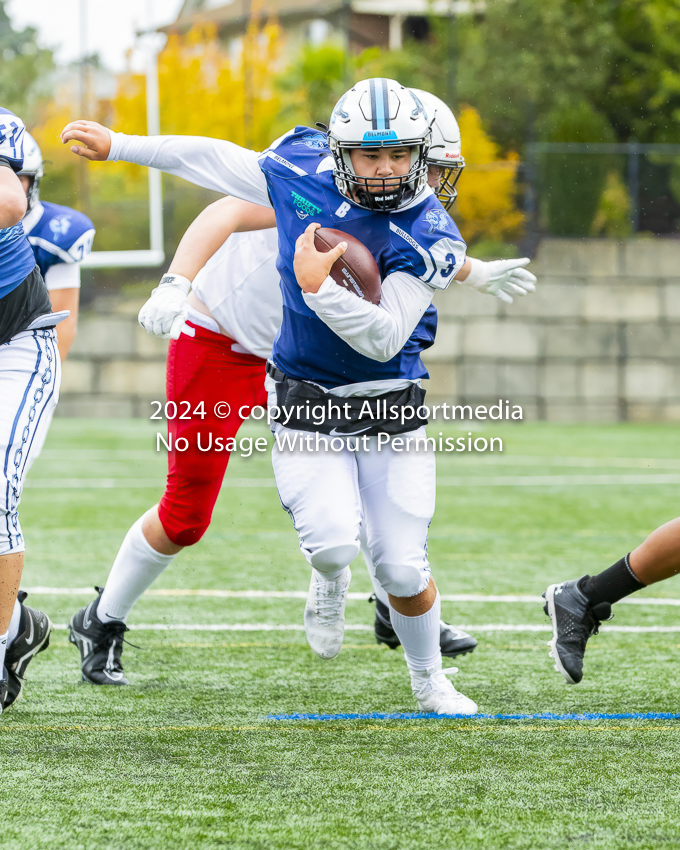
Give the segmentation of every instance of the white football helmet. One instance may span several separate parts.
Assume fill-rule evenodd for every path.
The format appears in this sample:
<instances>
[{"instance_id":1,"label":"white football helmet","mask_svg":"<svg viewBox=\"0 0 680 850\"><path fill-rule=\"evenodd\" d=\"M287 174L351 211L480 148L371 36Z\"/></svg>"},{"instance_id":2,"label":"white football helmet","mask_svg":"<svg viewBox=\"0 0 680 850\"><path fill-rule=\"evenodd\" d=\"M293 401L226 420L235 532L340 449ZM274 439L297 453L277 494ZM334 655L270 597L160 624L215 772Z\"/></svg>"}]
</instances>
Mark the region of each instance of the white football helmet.
<instances>
[{"instance_id":1,"label":"white football helmet","mask_svg":"<svg viewBox=\"0 0 680 850\"><path fill-rule=\"evenodd\" d=\"M26 193L28 206L29 211L39 199L39 184L44 174L43 162L41 152L39 147L31 135L27 132L24 133L24 160L22 169L17 174L29 176L29 187Z\"/></svg>"},{"instance_id":2,"label":"white football helmet","mask_svg":"<svg viewBox=\"0 0 680 850\"><path fill-rule=\"evenodd\" d=\"M427 187L427 154L431 141L430 118L419 98L410 90L393 80L381 78L372 78L357 83L339 99L332 113L328 132L329 146L335 160L334 176L338 190L352 202L364 208L381 211L391 211L403 208ZM409 174L388 179L359 177L355 172L350 159L350 149L370 147L411 147L411 160Z\"/></svg>"},{"instance_id":3,"label":"white football helmet","mask_svg":"<svg viewBox=\"0 0 680 850\"><path fill-rule=\"evenodd\" d=\"M427 156L427 164L438 166L440 170L440 182L436 194L445 209L449 210L455 201L458 193L455 187L465 165L465 161L461 154L461 138L458 123L451 109L439 98L430 93L412 88L413 93L422 101L429 116L434 119L432 126L432 143Z\"/></svg>"}]
</instances>

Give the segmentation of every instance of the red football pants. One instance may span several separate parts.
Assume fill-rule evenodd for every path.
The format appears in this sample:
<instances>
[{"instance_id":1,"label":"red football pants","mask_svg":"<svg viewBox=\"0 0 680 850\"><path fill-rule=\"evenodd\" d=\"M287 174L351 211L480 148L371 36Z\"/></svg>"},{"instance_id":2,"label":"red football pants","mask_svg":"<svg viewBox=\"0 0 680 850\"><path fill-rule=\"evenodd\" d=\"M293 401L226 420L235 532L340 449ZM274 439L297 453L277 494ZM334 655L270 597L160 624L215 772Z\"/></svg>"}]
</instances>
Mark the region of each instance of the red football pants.
<instances>
[{"instance_id":1,"label":"red football pants","mask_svg":"<svg viewBox=\"0 0 680 850\"><path fill-rule=\"evenodd\" d=\"M267 397L264 387L266 361L256 356L232 351L233 340L188 322L195 331L194 338L182 332L178 340L170 342L167 356L166 383L167 399L177 404L177 417L168 420L168 433L172 440L173 449L168 455L168 473L165 491L159 503L159 517L166 534L174 544L188 546L198 542L208 528L230 456L227 450L199 451L197 443L199 431L203 447L208 446L207 437L212 432L213 446L217 437L234 438L249 410L255 406L267 406ZM220 418L214 413L217 402L227 402L231 411L227 418ZM178 438L186 438L190 447L184 451L174 450ZM192 413L202 401L206 416L202 418ZM180 419L187 409L187 401L190 419Z\"/></svg>"}]
</instances>

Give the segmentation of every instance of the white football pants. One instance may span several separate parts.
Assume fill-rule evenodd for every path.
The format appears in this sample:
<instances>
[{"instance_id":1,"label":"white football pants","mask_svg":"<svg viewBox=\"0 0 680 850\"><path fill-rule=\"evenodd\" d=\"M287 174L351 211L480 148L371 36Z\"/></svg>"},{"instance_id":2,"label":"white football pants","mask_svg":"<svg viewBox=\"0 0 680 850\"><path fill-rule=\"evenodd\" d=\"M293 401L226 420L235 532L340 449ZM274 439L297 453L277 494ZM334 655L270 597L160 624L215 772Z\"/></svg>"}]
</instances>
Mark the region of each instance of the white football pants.
<instances>
[{"instance_id":1,"label":"white football pants","mask_svg":"<svg viewBox=\"0 0 680 850\"><path fill-rule=\"evenodd\" d=\"M0 556L24 551L25 546L18 515L18 508L26 475L42 449L58 400L61 377L61 365L57 345L57 337L54 328L20 332L0 348Z\"/></svg>"},{"instance_id":2,"label":"white football pants","mask_svg":"<svg viewBox=\"0 0 680 850\"><path fill-rule=\"evenodd\" d=\"M366 545L378 580L386 591L396 597L412 597L426 589L430 579L430 569L427 557L427 536L435 505L436 476L434 450L425 441L425 427L399 436L404 442L411 437L409 449L397 450L392 440L379 446L379 437L332 438L322 434L292 430L277 424L272 459L279 495L283 506L289 513L299 537L301 550L310 564L320 572L332 573L348 565L359 552L361 526L365 528ZM307 445L316 446L317 438L328 450L302 447ZM297 441L294 448L286 448L286 439Z\"/></svg>"}]
</instances>

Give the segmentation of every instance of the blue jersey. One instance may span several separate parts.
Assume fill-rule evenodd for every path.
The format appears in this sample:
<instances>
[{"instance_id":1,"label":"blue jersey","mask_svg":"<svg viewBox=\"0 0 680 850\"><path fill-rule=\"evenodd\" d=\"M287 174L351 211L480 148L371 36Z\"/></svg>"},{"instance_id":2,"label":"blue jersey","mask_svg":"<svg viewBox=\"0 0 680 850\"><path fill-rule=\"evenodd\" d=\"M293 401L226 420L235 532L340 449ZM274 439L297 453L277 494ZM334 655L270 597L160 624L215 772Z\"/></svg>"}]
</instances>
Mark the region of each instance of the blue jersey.
<instances>
[{"instance_id":1,"label":"blue jersey","mask_svg":"<svg viewBox=\"0 0 680 850\"><path fill-rule=\"evenodd\" d=\"M35 259L25 236L21 222L13 226L0 230L0 299L8 294L26 279L35 266ZM22 120L5 108L0 107L0 158L6 159L15 173L23 168L23 143L25 128Z\"/></svg>"},{"instance_id":2,"label":"blue jersey","mask_svg":"<svg viewBox=\"0 0 680 850\"><path fill-rule=\"evenodd\" d=\"M24 220L24 227L36 261L44 278L51 267L63 263L70 264L80 262L90 253L95 232L92 222L86 215L74 209L48 202L40 202L39 206L34 207Z\"/></svg>"},{"instance_id":3,"label":"blue jersey","mask_svg":"<svg viewBox=\"0 0 680 850\"><path fill-rule=\"evenodd\" d=\"M305 127L298 127L262 154L260 161L276 216L279 235L279 254L277 262L283 295L283 321L274 343L272 356L277 367L292 378L314 382L328 388L354 383L392 379L416 379L429 377L419 354L434 343L437 320L436 309L430 305L402 350L392 359L383 363L361 355L330 329L305 303L293 271L295 241L311 222L317 222L323 227L335 228L354 236L370 249L379 267L382 279L395 272L402 271L414 276L436 289L448 288L456 269L456 255L460 258L464 243L456 226L433 194L426 193L421 201L401 210L389 213L369 211L351 203L336 189L332 172L333 163L325 135Z\"/></svg>"}]
</instances>

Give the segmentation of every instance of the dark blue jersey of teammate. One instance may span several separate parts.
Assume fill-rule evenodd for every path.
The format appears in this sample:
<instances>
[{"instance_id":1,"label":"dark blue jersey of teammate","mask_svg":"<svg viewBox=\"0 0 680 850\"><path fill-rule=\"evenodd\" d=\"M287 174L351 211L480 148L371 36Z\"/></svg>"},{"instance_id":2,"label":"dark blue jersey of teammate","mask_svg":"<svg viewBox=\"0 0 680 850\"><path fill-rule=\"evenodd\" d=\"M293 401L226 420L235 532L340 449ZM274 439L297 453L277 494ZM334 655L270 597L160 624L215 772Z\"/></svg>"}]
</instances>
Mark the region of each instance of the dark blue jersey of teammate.
<instances>
[{"instance_id":1,"label":"dark blue jersey of teammate","mask_svg":"<svg viewBox=\"0 0 680 850\"><path fill-rule=\"evenodd\" d=\"M24 228L39 268L49 287L48 271L53 266L64 263L70 264L80 262L90 253L95 232L92 222L86 215L74 209L48 202L40 202L33 207L24 220Z\"/></svg>"},{"instance_id":2,"label":"dark blue jersey of teammate","mask_svg":"<svg viewBox=\"0 0 680 850\"><path fill-rule=\"evenodd\" d=\"M7 295L23 282L33 269L36 263L30 246L26 239L21 222L13 226L0 230L0 299ZM0 107L0 158L5 159L16 173L23 167L23 140L25 129L22 120L5 108Z\"/></svg>"},{"instance_id":3,"label":"dark blue jersey of teammate","mask_svg":"<svg viewBox=\"0 0 680 850\"><path fill-rule=\"evenodd\" d=\"M436 309L432 306L426 311L403 349L388 362L379 362L357 352L329 328L304 301L302 291L294 276L293 261L296 240L311 222L317 222L323 227L335 228L354 236L367 246L376 260L383 280L395 272L404 272L421 280L434 290L447 288L464 258L464 244L457 227L431 192L426 192L412 205L391 213L369 211L351 203L338 191L333 178L333 161L324 135L305 127L297 127L261 155L260 166L266 176L270 198L276 214L279 242L278 266L283 296L283 322L274 342L273 359L278 368L293 378L315 382L328 388L354 383L394 379L417 379L429 376L419 355L434 343L437 320Z\"/></svg>"}]
</instances>

